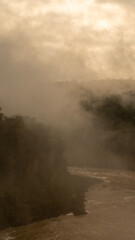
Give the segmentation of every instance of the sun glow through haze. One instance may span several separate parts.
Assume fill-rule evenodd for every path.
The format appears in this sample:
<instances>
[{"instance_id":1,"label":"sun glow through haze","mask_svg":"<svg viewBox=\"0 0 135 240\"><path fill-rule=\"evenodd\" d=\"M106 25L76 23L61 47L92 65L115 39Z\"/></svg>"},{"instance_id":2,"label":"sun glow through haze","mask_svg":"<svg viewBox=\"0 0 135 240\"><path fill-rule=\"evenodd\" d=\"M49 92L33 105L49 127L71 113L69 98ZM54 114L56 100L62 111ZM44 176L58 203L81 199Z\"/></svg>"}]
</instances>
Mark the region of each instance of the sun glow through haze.
<instances>
[{"instance_id":1,"label":"sun glow through haze","mask_svg":"<svg viewBox=\"0 0 135 240\"><path fill-rule=\"evenodd\" d=\"M88 0L84 1L80 0L47 0L32 0L28 1L24 0L21 1L17 0L12 1L6 0L2 0L0 4L1 13L0 20L0 24L1 42L4 38L8 39L9 44L14 44L14 56L19 56L18 60L27 58L27 49L31 52L33 51L37 59L42 61L49 70L47 70L47 75L49 79L53 79L55 75L55 80L67 80L78 79L82 81L97 78L123 78L134 77L135 71L133 62L135 53L135 45L132 39L135 37L134 22L134 14L130 5L126 5L126 0L122 5L120 0L116 2L107 0L102 1L98 0Z\"/></svg>"}]
</instances>

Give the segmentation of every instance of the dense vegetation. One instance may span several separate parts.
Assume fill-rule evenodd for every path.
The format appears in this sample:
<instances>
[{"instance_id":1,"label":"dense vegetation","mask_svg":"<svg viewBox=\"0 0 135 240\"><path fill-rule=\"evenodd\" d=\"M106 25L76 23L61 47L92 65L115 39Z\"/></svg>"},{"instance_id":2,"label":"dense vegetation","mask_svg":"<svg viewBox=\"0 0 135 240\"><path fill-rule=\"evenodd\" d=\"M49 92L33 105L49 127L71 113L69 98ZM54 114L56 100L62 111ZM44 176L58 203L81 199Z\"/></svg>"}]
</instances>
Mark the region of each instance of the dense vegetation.
<instances>
[{"instance_id":1,"label":"dense vegetation","mask_svg":"<svg viewBox=\"0 0 135 240\"><path fill-rule=\"evenodd\" d=\"M64 144L61 139L58 131L48 126L37 122L33 118L18 116L14 116L10 117L6 116L0 111L0 228L25 224L29 223L36 220L52 217L71 212L75 214L81 214L85 212L84 205L84 193L90 183L85 179L69 175L67 171L66 161L64 157ZM135 149L134 145L135 141L135 95L130 93L121 96L115 95L103 97L95 97L89 93L81 103L82 109L87 112L90 117L89 122L93 121L92 128L84 124L87 131L85 131L86 136L79 146L83 148L86 153L84 155L87 160L87 166L109 168L122 168L131 170L135 170ZM82 134L82 130L78 130L77 135L77 143L73 143L73 149L75 144L78 152L78 143L79 139ZM86 160L81 157L80 164ZM79 164L79 157L75 165Z\"/></svg>"},{"instance_id":2,"label":"dense vegetation","mask_svg":"<svg viewBox=\"0 0 135 240\"><path fill-rule=\"evenodd\" d=\"M35 220L46 218L73 211L76 214L79 205L80 213L84 211L84 190L82 186L79 185L83 182L77 183L77 178L72 176L72 177L67 173L65 160L63 158L63 145L57 132L50 128L38 123L34 119L18 116L8 117L1 113L0 114L0 229L9 226L13 226L30 223ZM82 191L78 190L81 186ZM79 199L77 203L77 198Z\"/></svg>"},{"instance_id":3,"label":"dense vegetation","mask_svg":"<svg viewBox=\"0 0 135 240\"><path fill-rule=\"evenodd\" d=\"M88 98L81 102L81 106L90 114L93 114L96 122L98 122L98 126L103 129L102 133L103 135L102 139L104 139L104 145L103 147L105 152L109 151L111 157L111 154L115 154L117 157L117 159L120 159L121 163L120 167L132 170L135 170L135 104L134 106L135 100L135 95L130 92L120 95L113 95L105 97L99 98ZM108 160L101 163L102 167L114 167L114 166L112 162ZM119 166L116 163L115 168ZM105 141L106 138L106 143Z\"/></svg>"}]
</instances>

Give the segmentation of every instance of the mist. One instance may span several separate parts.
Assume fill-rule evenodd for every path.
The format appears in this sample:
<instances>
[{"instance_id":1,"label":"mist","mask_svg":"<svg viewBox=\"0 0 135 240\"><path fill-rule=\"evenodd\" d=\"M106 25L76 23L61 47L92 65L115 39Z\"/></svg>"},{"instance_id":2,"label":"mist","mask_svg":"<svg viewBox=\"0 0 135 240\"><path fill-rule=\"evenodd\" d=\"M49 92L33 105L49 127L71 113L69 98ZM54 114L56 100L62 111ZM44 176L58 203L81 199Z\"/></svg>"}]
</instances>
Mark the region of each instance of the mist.
<instances>
[{"instance_id":1,"label":"mist","mask_svg":"<svg viewBox=\"0 0 135 240\"><path fill-rule=\"evenodd\" d=\"M78 234L78 239L90 238L95 239L108 233L112 223L111 234L102 239L117 239L112 233L124 233L125 228L129 238L132 231L127 232L127 223L122 223L126 219L131 220L134 229L131 212L133 208L134 188L135 152L134 148L135 136L135 44L134 11L135 5L133 1L97 0L68 0L21 0L12 0L0 0L0 7L0 143L0 229L24 225L46 219L45 228L40 231L39 238L49 239L52 233L60 239L71 239L68 234ZM2 235L0 231L0 238L5 239L13 237ZM68 230L63 233L63 221ZM79 229L83 230L84 226L84 235L79 234ZM47 238L43 236L49 232ZM55 222L59 216L57 225ZM24 231L22 238L26 236ZM30 227L30 237L32 232ZM133 240L135 235L133 231ZM75 230L71 231L75 226ZM90 232L92 228L92 236Z\"/></svg>"},{"instance_id":2,"label":"mist","mask_svg":"<svg viewBox=\"0 0 135 240\"><path fill-rule=\"evenodd\" d=\"M0 45L1 52L0 61L1 61L0 68L1 79L0 98L1 106L5 114L9 116L18 115L33 117L46 126L50 126L59 132L64 146L64 153L66 161L71 165L87 165L95 167L108 167L108 162L115 162L109 167L117 167L126 168L121 156L112 149L107 147L107 142L112 145L114 134L112 129L107 130L104 125L103 120L92 111L87 111L82 106L82 102L87 102L91 105L95 104L100 105L109 96L119 95L125 103L131 102L134 107L134 99L133 94L128 94L131 90L134 94L135 87L133 79L97 79L97 73L93 76L94 70L88 70L85 65L85 60L84 56L76 55L74 51L70 52L64 48L55 50L52 57L50 51L44 52L45 56L44 61L39 53L39 48L35 46L34 32L31 36L23 29L18 30L18 26L14 31L9 33L1 38ZM115 69L117 64L115 60ZM103 78L102 73L100 78ZM100 76L100 69L98 73ZM128 65L128 57L127 62Z\"/></svg>"}]
</instances>

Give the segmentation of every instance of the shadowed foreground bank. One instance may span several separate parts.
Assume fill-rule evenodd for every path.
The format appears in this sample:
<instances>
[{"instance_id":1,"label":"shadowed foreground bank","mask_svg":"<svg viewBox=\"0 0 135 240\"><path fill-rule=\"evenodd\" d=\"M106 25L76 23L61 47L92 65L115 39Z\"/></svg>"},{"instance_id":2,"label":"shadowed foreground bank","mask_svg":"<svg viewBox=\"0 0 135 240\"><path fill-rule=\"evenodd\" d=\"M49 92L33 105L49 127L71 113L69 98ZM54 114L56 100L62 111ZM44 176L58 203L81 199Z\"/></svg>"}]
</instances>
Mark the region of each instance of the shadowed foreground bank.
<instances>
[{"instance_id":1,"label":"shadowed foreground bank","mask_svg":"<svg viewBox=\"0 0 135 240\"><path fill-rule=\"evenodd\" d=\"M1 113L0 116L0 189L0 228L2 229L7 227L23 225L46 218L54 217L71 212L77 215L85 213L84 204L84 195L89 185L97 181L95 181L86 179L82 177L70 175L67 171L65 159L63 157L63 145L58 133L54 130L41 124L30 118L24 118L20 116L8 117Z\"/></svg>"},{"instance_id":2,"label":"shadowed foreground bank","mask_svg":"<svg viewBox=\"0 0 135 240\"><path fill-rule=\"evenodd\" d=\"M91 169L79 169L75 168L69 170L74 174L91 179L92 178L99 180L97 184L95 184L89 188L85 195L85 208L88 214L77 216L69 215L61 216L57 218L48 219L34 223L30 225L21 227L6 229L0 232L0 239L3 240L11 239L16 240L57 240L72 240L70 239L79 240L109 240L134 240L135 238L135 176L134 172L117 170Z\"/></svg>"}]
</instances>

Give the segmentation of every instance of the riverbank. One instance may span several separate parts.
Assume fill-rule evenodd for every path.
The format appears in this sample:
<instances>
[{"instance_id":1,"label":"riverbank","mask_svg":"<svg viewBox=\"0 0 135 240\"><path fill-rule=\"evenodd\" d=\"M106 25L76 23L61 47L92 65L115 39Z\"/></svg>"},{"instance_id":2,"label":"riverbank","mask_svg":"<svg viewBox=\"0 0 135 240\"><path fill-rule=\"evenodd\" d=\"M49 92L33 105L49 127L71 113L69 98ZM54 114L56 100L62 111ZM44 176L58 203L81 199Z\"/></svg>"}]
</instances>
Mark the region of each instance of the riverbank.
<instances>
[{"instance_id":1,"label":"riverbank","mask_svg":"<svg viewBox=\"0 0 135 240\"><path fill-rule=\"evenodd\" d=\"M134 240L135 238L135 173L128 171L102 170L104 169L77 169L72 169L72 174L78 175L80 171L81 177L86 177L85 180L89 177L91 182L91 178L96 177L92 180L98 179L98 183L89 186L85 195L85 209L88 214L75 216L71 214L69 215L62 215L57 218L53 218L42 221L36 222L30 225L14 228L6 229L0 233L0 240L7 240L11 239L16 240L69 240L73 239L76 240L90 240L88 239L97 240Z\"/></svg>"}]
</instances>

